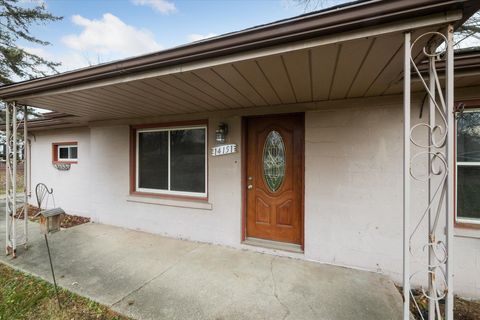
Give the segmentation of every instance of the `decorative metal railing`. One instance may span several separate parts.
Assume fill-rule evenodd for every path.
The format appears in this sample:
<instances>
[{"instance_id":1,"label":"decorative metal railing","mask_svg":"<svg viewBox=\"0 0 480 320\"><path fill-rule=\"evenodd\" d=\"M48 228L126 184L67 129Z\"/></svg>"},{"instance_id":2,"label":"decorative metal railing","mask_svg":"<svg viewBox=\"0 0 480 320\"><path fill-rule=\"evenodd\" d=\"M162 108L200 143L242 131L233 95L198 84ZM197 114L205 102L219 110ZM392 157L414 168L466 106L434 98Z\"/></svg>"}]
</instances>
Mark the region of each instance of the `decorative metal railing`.
<instances>
[{"instance_id":1,"label":"decorative metal railing","mask_svg":"<svg viewBox=\"0 0 480 320\"><path fill-rule=\"evenodd\" d=\"M5 112L6 120L5 136L6 152L6 178L5 203L6 225L6 254L16 257L17 253L17 247L21 245L27 246L28 238L28 204L27 197L28 169L26 165L27 159L27 135L28 111L26 106L19 108L15 102L11 103L6 103L6 108ZM19 144L22 144L24 172L23 202L18 203L17 184L17 169L19 162ZM23 127L23 136L19 131L20 127Z\"/></svg>"},{"instance_id":2,"label":"decorative metal railing","mask_svg":"<svg viewBox=\"0 0 480 320\"><path fill-rule=\"evenodd\" d=\"M450 25L445 34L438 32L428 32L421 35L412 42L409 33L405 35L404 117L405 122L404 135L404 319L410 319L411 313L418 319L427 320L444 319L453 320L452 254L453 210L454 140L455 136L453 120L453 29ZM414 73L415 80L420 82L428 103L428 120L421 119L418 123L411 125L411 69ZM431 39L423 50L424 56L428 57L428 73L422 73L412 55L415 48L426 37ZM437 69L437 62L444 60L445 74L443 87ZM438 45L441 42L445 50L439 50ZM426 198L422 204L420 200L424 194ZM411 201L412 194L417 201ZM425 194L421 189L426 189Z\"/></svg>"}]
</instances>

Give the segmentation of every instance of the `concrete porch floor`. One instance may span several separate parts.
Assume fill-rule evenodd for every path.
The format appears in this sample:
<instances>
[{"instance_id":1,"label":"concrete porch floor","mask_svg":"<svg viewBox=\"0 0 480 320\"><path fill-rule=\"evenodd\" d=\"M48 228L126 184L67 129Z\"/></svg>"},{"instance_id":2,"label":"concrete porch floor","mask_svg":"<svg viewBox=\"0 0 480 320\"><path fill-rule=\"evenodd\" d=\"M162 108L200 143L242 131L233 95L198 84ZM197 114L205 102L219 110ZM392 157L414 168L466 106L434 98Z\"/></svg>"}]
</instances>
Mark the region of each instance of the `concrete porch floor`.
<instances>
[{"instance_id":1,"label":"concrete porch floor","mask_svg":"<svg viewBox=\"0 0 480 320\"><path fill-rule=\"evenodd\" d=\"M363 319L374 320L401 319L402 304L400 295L390 280L378 274L218 246L179 240L105 225L90 223L61 231L49 237L57 279L60 286L111 307L119 313L138 319L295 319ZM0 254L0 261L19 269L41 277L51 282L51 277L45 245L36 223L30 223L30 248L26 251L20 247L16 260ZM2 211L0 222L0 241L3 250L5 235L5 219Z\"/></svg>"}]
</instances>

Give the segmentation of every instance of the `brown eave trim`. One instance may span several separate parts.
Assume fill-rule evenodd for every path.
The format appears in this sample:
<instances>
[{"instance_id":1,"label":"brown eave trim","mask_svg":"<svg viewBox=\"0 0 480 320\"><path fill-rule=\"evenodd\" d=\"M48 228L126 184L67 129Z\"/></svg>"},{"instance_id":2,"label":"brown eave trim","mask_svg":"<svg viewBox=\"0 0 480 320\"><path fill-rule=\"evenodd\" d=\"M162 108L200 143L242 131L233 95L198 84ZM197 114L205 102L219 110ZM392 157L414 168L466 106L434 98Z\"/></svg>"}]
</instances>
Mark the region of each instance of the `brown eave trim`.
<instances>
[{"instance_id":1,"label":"brown eave trim","mask_svg":"<svg viewBox=\"0 0 480 320\"><path fill-rule=\"evenodd\" d=\"M458 71L468 69L473 69L480 68L480 53L472 53L468 55L454 55L454 63L455 71ZM418 66L419 71L424 72L428 72L429 65L427 61L423 61L421 65ZM443 71L445 68L445 61L441 60L436 62L437 71Z\"/></svg>"},{"instance_id":2,"label":"brown eave trim","mask_svg":"<svg viewBox=\"0 0 480 320\"><path fill-rule=\"evenodd\" d=\"M356 2L349 6L298 17L222 36L208 40L137 57L38 79L5 86L0 88L0 98L9 99L16 97L88 82L95 81L138 72L235 53L248 50L261 48L283 43L301 40L318 36L355 29L361 27L393 21L394 19L409 18L457 9L466 7L480 8L480 3L474 4L474 0L452 0L448 1L428 0L392 0L386 1L373 0L362 2Z\"/></svg>"}]
</instances>

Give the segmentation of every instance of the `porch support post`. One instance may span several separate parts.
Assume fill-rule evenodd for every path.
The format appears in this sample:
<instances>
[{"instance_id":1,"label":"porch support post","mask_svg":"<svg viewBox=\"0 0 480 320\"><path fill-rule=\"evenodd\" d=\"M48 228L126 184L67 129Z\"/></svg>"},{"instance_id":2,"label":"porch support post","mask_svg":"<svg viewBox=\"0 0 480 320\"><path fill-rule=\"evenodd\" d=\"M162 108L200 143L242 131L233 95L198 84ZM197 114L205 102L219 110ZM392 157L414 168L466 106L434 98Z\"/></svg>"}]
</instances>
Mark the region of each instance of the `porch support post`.
<instances>
[{"instance_id":1,"label":"porch support post","mask_svg":"<svg viewBox=\"0 0 480 320\"><path fill-rule=\"evenodd\" d=\"M6 105L5 115L6 119L6 186L5 211L6 209L6 253L7 255L11 253L13 257L16 257L16 248L17 244L16 225L16 185L17 163L17 107L16 102L8 102Z\"/></svg>"},{"instance_id":2,"label":"porch support post","mask_svg":"<svg viewBox=\"0 0 480 320\"><path fill-rule=\"evenodd\" d=\"M445 305L445 320L453 320L453 306L454 302L453 291L453 242L454 220L454 199L455 181L454 177L455 171L454 161L455 153L455 143L456 135L454 123L454 71L453 30L453 25L448 25L446 38L447 36L446 77L446 113L448 130L446 148L448 169L446 207L446 244L447 250L446 273L447 291Z\"/></svg>"},{"instance_id":3,"label":"porch support post","mask_svg":"<svg viewBox=\"0 0 480 320\"><path fill-rule=\"evenodd\" d=\"M434 278L433 273L436 271L434 267L435 263L435 255L432 244L436 242L435 235L435 228L434 224L435 218L432 214L432 210L430 205L434 200L434 193L435 187L431 179L428 179L428 198L427 205L429 206L428 213L428 231L427 240L430 245L428 247L428 257L429 269L428 278L429 296L432 297L436 296ZM436 109L435 105L436 93L435 56L429 56L429 88L430 92L429 105L429 125L430 129L428 135L429 142L428 143L428 172L431 173L433 169L432 163L435 160L432 154L435 150L432 146L433 140L433 129L435 126L435 117ZM428 307L428 320L435 320L436 314L435 316L436 305L434 299L428 299L429 302ZM431 47L429 51L430 53L433 49Z\"/></svg>"},{"instance_id":4,"label":"porch support post","mask_svg":"<svg viewBox=\"0 0 480 320\"><path fill-rule=\"evenodd\" d=\"M28 239L28 223L29 219L28 212L28 194L29 188L28 183L29 179L28 164L29 160L28 156L29 152L28 137L28 107L23 105L23 120L24 124L23 137L23 161L24 183L24 206L23 210L24 224L24 237L25 242L24 245L27 249Z\"/></svg>"},{"instance_id":5,"label":"porch support post","mask_svg":"<svg viewBox=\"0 0 480 320\"><path fill-rule=\"evenodd\" d=\"M5 250L7 255L11 254L15 258L17 254L17 246L24 244L27 248L28 234L28 195L27 191L28 181L28 161L25 156L24 163L24 202L19 213L17 210L17 185L18 151L19 134L21 133L19 128L23 120L23 136L24 152L27 156L28 141L27 137L28 129L28 115L26 106L20 107L15 101L6 103L5 113L6 119L5 134L6 156L6 172L5 187L6 199L5 197L6 237ZM23 215L24 222L16 221ZM17 230L17 223L20 228ZM20 117L20 112L24 117Z\"/></svg>"},{"instance_id":6,"label":"porch support post","mask_svg":"<svg viewBox=\"0 0 480 320\"><path fill-rule=\"evenodd\" d=\"M404 320L410 320L410 301L409 297L410 293L410 256L409 252L410 208L410 175L409 171L410 161L410 106L411 100L410 96L411 74L410 70L411 40L411 32L405 33L404 48L404 112L403 116L404 120L404 146L403 151L404 155L403 160L403 297L404 301L403 308L403 316Z\"/></svg>"},{"instance_id":7,"label":"porch support post","mask_svg":"<svg viewBox=\"0 0 480 320\"><path fill-rule=\"evenodd\" d=\"M11 146L10 143L11 139L10 110L10 103L6 101L5 106L5 114L6 118L5 137L5 172L6 176L5 183L5 224L6 228L5 233L6 237L5 246L6 255L10 254L9 246L10 248L10 196L10 175L11 171L10 162L10 150Z\"/></svg>"},{"instance_id":8,"label":"porch support post","mask_svg":"<svg viewBox=\"0 0 480 320\"><path fill-rule=\"evenodd\" d=\"M18 156L17 139L17 103L14 101L12 104L12 115L11 113L12 121L12 143L11 158L12 174L10 178L11 180L11 211L11 235L12 251L12 255L15 259L16 255L17 238L16 231L16 218L15 218L17 207L16 203L17 197L16 189L17 187L16 179L17 175L17 154Z\"/></svg>"}]
</instances>

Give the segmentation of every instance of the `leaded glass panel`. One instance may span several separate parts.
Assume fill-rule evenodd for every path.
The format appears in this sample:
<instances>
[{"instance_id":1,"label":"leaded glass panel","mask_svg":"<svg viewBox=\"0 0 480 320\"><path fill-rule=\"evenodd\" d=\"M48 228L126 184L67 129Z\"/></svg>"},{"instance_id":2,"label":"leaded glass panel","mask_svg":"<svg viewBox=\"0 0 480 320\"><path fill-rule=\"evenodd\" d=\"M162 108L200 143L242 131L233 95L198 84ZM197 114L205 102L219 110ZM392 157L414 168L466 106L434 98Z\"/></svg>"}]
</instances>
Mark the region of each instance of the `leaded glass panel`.
<instances>
[{"instance_id":1,"label":"leaded glass panel","mask_svg":"<svg viewBox=\"0 0 480 320\"><path fill-rule=\"evenodd\" d=\"M265 182L271 192L275 192L279 189L283 182L285 175L285 147L284 142L279 132L274 130L269 133L267 137L264 145L263 156L263 174Z\"/></svg>"}]
</instances>

